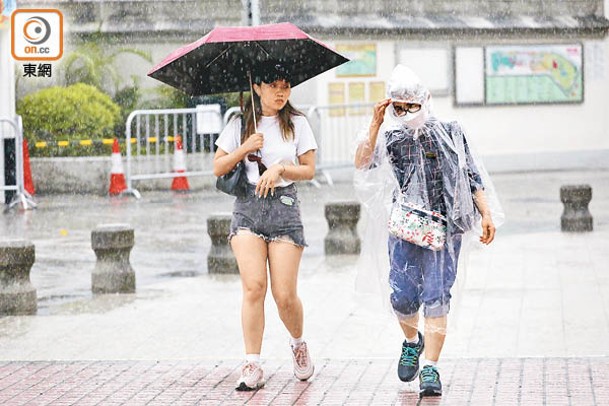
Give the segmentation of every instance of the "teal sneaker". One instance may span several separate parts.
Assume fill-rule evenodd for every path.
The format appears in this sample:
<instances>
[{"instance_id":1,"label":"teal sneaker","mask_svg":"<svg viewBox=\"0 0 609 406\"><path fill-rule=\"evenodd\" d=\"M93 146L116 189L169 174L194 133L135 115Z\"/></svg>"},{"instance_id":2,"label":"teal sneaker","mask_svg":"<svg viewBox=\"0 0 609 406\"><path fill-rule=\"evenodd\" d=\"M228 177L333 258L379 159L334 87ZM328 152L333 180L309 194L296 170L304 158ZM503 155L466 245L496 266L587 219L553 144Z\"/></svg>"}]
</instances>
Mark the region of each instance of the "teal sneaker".
<instances>
[{"instance_id":1,"label":"teal sneaker","mask_svg":"<svg viewBox=\"0 0 609 406\"><path fill-rule=\"evenodd\" d=\"M425 365L422 369L419 376L420 384L420 391L419 393L420 397L429 396L442 396L442 386L439 373L436 367L431 365Z\"/></svg>"},{"instance_id":2,"label":"teal sneaker","mask_svg":"<svg viewBox=\"0 0 609 406\"><path fill-rule=\"evenodd\" d=\"M418 336L419 340L418 343L414 344L404 341L402 345L402 350L398 366L398 376L401 381L406 382L410 382L414 380L419 372L419 358L424 349L424 339L422 334L418 331Z\"/></svg>"}]
</instances>

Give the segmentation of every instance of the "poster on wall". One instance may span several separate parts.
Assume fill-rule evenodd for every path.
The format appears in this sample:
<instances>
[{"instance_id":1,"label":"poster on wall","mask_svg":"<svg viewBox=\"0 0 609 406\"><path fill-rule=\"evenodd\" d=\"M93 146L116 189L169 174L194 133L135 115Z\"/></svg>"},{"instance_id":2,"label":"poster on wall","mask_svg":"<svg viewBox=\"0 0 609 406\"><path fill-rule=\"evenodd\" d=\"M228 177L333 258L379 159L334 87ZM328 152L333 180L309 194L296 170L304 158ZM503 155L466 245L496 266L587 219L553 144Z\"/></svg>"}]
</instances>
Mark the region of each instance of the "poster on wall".
<instances>
[{"instance_id":1,"label":"poster on wall","mask_svg":"<svg viewBox=\"0 0 609 406\"><path fill-rule=\"evenodd\" d=\"M376 44L336 44L336 51L350 59L350 61L336 68L336 77L372 76L376 76Z\"/></svg>"},{"instance_id":2,"label":"poster on wall","mask_svg":"<svg viewBox=\"0 0 609 406\"><path fill-rule=\"evenodd\" d=\"M379 81L375 82L369 82L369 102L376 103L386 97L385 85L385 81Z\"/></svg>"},{"instance_id":3,"label":"poster on wall","mask_svg":"<svg viewBox=\"0 0 609 406\"><path fill-rule=\"evenodd\" d=\"M330 106L341 106L341 107L331 107L328 114L332 117L345 115L345 110L342 106L345 104L345 83L328 83L329 102Z\"/></svg>"},{"instance_id":4,"label":"poster on wall","mask_svg":"<svg viewBox=\"0 0 609 406\"><path fill-rule=\"evenodd\" d=\"M365 86L364 82L353 82L348 84L348 89L349 99L348 97L349 104L360 104L365 103L366 98L365 91ZM353 107L349 108L348 113L350 115L362 115L367 113L368 109L360 106L358 107Z\"/></svg>"},{"instance_id":5,"label":"poster on wall","mask_svg":"<svg viewBox=\"0 0 609 406\"><path fill-rule=\"evenodd\" d=\"M485 104L522 104L545 103L582 103L583 99L582 44L577 44L559 45L491 46L485 47Z\"/></svg>"}]
</instances>

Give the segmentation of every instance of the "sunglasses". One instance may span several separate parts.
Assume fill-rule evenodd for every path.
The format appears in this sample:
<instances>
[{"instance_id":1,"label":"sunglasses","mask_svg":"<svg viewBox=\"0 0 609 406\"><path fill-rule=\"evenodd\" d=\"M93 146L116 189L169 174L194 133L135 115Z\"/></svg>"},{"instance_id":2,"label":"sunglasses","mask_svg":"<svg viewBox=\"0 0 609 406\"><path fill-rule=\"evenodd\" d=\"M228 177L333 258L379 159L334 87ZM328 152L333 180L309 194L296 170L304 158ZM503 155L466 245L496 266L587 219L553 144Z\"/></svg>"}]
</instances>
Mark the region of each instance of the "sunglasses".
<instances>
[{"instance_id":1,"label":"sunglasses","mask_svg":"<svg viewBox=\"0 0 609 406\"><path fill-rule=\"evenodd\" d=\"M419 111L420 111L422 106L419 104L403 103L399 104L393 103L393 107L395 111L398 116L403 116L407 114L405 113L415 113Z\"/></svg>"},{"instance_id":2,"label":"sunglasses","mask_svg":"<svg viewBox=\"0 0 609 406\"><path fill-rule=\"evenodd\" d=\"M262 163L262 159L261 157L254 154L248 154L247 159L251 162L256 162L258 166L259 174L260 175L262 175L267 169L267 167Z\"/></svg>"}]
</instances>

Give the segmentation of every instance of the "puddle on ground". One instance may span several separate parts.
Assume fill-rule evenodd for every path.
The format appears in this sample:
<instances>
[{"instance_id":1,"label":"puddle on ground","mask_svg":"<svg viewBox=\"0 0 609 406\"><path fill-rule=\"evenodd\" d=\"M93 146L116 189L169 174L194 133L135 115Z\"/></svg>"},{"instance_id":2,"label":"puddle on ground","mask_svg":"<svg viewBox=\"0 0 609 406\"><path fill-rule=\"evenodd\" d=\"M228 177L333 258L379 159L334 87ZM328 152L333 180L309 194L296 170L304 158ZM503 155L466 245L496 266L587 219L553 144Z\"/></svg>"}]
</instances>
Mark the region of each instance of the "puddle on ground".
<instances>
[{"instance_id":1,"label":"puddle on ground","mask_svg":"<svg viewBox=\"0 0 609 406\"><path fill-rule=\"evenodd\" d=\"M203 274L197 271L191 270L183 270L181 271L177 271L159 274L158 276L161 277L167 277L172 278L179 277L190 278L197 277L203 275Z\"/></svg>"},{"instance_id":2,"label":"puddle on ground","mask_svg":"<svg viewBox=\"0 0 609 406\"><path fill-rule=\"evenodd\" d=\"M96 314L105 313L133 303L139 300L154 300L168 293L164 290L158 289L148 289L129 294L122 293L110 294L94 294L90 293L87 295L56 295L38 298L38 309L37 316L77 315L80 314Z\"/></svg>"}]
</instances>

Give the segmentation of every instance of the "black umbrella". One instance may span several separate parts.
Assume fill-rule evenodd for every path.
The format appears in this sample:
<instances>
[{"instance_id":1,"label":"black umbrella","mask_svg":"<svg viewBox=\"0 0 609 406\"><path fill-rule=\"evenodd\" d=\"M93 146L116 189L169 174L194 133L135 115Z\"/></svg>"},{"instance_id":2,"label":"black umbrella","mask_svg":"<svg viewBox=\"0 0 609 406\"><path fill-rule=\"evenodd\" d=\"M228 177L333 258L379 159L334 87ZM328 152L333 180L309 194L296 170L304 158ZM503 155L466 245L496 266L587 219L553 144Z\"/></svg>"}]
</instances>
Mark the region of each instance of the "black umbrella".
<instances>
[{"instance_id":1,"label":"black umbrella","mask_svg":"<svg viewBox=\"0 0 609 406\"><path fill-rule=\"evenodd\" d=\"M249 27L217 27L200 39L173 52L151 70L147 75L181 90L190 95L199 95L252 90L248 73L261 62L272 61L282 64L290 71L291 85L295 86L317 75L349 60L313 38L289 22Z\"/></svg>"}]
</instances>

